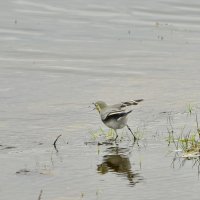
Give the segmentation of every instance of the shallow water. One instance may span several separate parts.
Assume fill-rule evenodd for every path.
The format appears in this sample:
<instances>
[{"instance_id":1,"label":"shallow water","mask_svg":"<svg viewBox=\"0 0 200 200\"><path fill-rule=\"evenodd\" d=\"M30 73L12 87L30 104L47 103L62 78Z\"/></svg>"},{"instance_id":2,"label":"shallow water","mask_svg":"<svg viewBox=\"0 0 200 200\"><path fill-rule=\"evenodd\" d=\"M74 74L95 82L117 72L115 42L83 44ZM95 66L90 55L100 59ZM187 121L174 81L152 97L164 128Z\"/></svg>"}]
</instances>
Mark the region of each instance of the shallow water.
<instances>
[{"instance_id":1,"label":"shallow water","mask_svg":"<svg viewBox=\"0 0 200 200\"><path fill-rule=\"evenodd\" d=\"M42 199L54 200L83 199L146 199L199 199L199 185L198 168L192 161L188 161L182 166L182 160L176 161L174 168L172 163L174 155L170 150L174 150L173 146L168 147L166 140L169 115L172 116L174 129L178 132L186 125L188 129L195 127L195 116L190 117L186 111L189 103L199 112L200 88L199 84L200 18L200 3L196 1L165 0L143 1L90 1L53 1L10 0L0 3L0 52L0 113L0 152L1 166L0 199L5 200L13 199L17 200L38 199L39 193L43 190ZM106 127L102 124L97 113L90 107L92 102L100 99L110 103L115 103L136 98L145 98L144 102L134 108L134 112L130 115L129 124L133 130L139 129L143 134L144 139L140 141L140 147L133 146L129 133L125 134L124 139L118 144L98 145L92 139L92 133L101 128L107 131ZM62 134L57 143L58 153L53 147L52 143L60 133Z\"/></svg>"}]
</instances>

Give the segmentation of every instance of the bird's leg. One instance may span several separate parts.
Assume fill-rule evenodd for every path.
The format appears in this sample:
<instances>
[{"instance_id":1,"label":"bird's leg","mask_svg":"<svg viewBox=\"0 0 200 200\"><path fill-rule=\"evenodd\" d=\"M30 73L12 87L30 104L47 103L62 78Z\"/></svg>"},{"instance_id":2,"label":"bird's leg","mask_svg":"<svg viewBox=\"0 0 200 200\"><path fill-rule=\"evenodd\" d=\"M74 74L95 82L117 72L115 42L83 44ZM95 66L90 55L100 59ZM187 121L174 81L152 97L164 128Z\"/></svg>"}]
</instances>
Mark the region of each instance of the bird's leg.
<instances>
[{"instance_id":1,"label":"bird's leg","mask_svg":"<svg viewBox=\"0 0 200 200\"><path fill-rule=\"evenodd\" d=\"M117 132L114 128L114 130L116 134L115 141L117 140L118 136Z\"/></svg>"},{"instance_id":2,"label":"bird's leg","mask_svg":"<svg viewBox=\"0 0 200 200\"><path fill-rule=\"evenodd\" d=\"M134 138L134 142L137 141L137 138L132 131L128 125L126 125L129 130L132 134Z\"/></svg>"}]
</instances>

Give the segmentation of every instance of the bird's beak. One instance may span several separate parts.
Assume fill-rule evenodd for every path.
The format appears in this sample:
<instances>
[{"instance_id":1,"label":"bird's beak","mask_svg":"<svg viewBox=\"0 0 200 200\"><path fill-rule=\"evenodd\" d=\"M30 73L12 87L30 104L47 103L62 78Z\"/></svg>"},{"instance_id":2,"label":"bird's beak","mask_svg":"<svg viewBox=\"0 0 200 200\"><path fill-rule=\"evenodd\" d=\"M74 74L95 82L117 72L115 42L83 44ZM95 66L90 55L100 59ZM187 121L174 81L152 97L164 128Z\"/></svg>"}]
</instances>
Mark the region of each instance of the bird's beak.
<instances>
[{"instance_id":1,"label":"bird's beak","mask_svg":"<svg viewBox=\"0 0 200 200\"><path fill-rule=\"evenodd\" d=\"M94 104L95 108L92 110L97 110L100 114L100 110L101 110L98 104L93 103L91 104Z\"/></svg>"},{"instance_id":2,"label":"bird's beak","mask_svg":"<svg viewBox=\"0 0 200 200\"><path fill-rule=\"evenodd\" d=\"M92 110L96 110L97 109L95 103L91 103L95 106L94 107Z\"/></svg>"},{"instance_id":3,"label":"bird's beak","mask_svg":"<svg viewBox=\"0 0 200 200\"><path fill-rule=\"evenodd\" d=\"M92 111L96 109L97 108L90 105L87 107L90 108L92 107ZM93 103L91 103L95 105L94 106L96 105Z\"/></svg>"}]
</instances>

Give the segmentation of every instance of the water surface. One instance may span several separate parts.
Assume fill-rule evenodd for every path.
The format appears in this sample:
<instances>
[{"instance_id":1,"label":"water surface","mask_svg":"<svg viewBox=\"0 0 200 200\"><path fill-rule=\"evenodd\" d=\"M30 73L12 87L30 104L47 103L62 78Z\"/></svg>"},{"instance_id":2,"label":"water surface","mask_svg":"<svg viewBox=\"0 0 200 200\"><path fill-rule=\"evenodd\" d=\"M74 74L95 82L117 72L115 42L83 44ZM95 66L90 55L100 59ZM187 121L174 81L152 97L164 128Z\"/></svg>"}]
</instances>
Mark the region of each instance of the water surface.
<instances>
[{"instance_id":1,"label":"water surface","mask_svg":"<svg viewBox=\"0 0 200 200\"><path fill-rule=\"evenodd\" d=\"M1 2L0 11L0 105L0 151L1 167L0 199L5 200L33 200L37 199L42 189L42 199L55 200L82 199L149 199L199 199L199 186L198 169L194 166L192 161L188 161L181 168L179 162L175 163L175 168L172 164L174 153L168 154L173 147L168 147L166 140L169 115L173 117L174 130L179 130L185 125L195 128L195 119L189 117L186 111L188 103L193 105L198 113L200 94L199 77L200 25L200 3L194 0L188 1L173 0L129 1L82 1L78 0L68 1L9 0ZM91 133L101 128L107 131L106 127L102 124L97 113L90 108L91 103L97 100L103 100L109 103L115 103L136 98L145 98L144 102L134 108L134 113L130 115L129 124L133 130L139 129L143 134L143 139L139 147L132 145L131 137L128 133L119 144L102 145L98 146L92 139ZM59 134L63 134L57 142L58 152L53 148L53 142Z\"/></svg>"}]
</instances>

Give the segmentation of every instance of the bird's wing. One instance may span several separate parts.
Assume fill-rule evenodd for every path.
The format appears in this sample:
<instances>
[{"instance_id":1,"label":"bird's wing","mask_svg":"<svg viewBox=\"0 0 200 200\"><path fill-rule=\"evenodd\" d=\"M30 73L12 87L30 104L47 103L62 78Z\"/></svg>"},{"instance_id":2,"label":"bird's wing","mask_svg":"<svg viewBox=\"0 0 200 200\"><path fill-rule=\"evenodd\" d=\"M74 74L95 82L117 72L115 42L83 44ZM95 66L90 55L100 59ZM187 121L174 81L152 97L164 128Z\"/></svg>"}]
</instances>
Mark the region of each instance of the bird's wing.
<instances>
[{"instance_id":1,"label":"bird's wing","mask_svg":"<svg viewBox=\"0 0 200 200\"><path fill-rule=\"evenodd\" d=\"M106 120L106 118L111 117L116 116L116 118L122 117L122 116L126 115L132 111L128 111L127 113L126 108L127 106L136 105L140 102L144 100L142 99L137 99L139 100L134 100L128 101L113 105L110 105L101 111L101 118L102 120Z\"/></svg>"},{"instance_id":2,"label":"bird's wing","mask_svg":"<svg viewBox=\"0 0 200 200\"><path fill-rule=\"evenodd\" d=\"M117 114L123 112L125 112L125 108L123 108L122 109L121 104L115 104L117 105L112 105L105 108L106 109L101 110L101 112L100 112L102 120L104 120L108 117L106 116Z\"/></svg>"},{"instance_id":3,"label":"bird's wing","mask_svg":"<svg viewBox=\"0 0 200 200\"><path fill-rule=\"evenodd\" d=\"M139 99L137 100L133 100L122 102L118 104L113 105L109 106L114 109L117 109L122 110L120 109L125 109L125 107L133 105L138 105L139 102L143 101L143 99Z\"/></svg>"},{"instance_id":4,"label":"bird's wing","mask_svg":"<svg viewBox=\"0 0 200 200\"><path fill-rule=\"evenodd\" d=\"M127 115L131 112L132 112L132 110L128 111L128 112L124 110L120 110L114 111L114 110L108 113L104 113L104 115L101 115L102 120L105 121L103 120L108 120L109 118L113 118L117 120L122 117L123 117Z\"/></svg>"},{"instance_id":5,"label":"bird's wing","mask_svg":"<svg viewBox=\"0 0 200 200\"><path fill-rule=\"evenodd\" d=\"M140 102L144 100L142 99L138 99L136 100L132 100L124 102L121 103L121 107L131 106L132 105L136 105Z\"/></svg>"}]
</instances>

